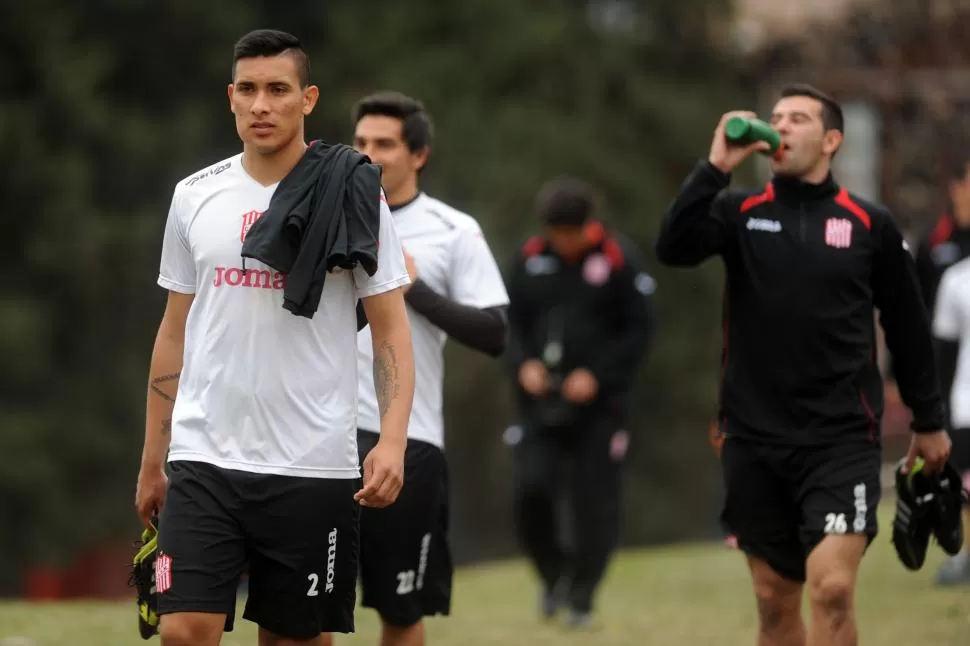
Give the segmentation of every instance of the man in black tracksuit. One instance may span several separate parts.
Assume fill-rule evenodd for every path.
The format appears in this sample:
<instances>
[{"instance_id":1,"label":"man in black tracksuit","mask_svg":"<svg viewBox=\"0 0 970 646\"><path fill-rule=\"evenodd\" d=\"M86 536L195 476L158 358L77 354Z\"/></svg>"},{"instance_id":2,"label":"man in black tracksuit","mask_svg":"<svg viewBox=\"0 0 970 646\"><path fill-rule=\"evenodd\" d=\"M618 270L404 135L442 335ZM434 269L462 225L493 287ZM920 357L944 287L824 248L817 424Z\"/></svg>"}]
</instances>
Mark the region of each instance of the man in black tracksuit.
<instances>
[{"instance_id":1,"label":"man in black tracksuit","mask_svg":"<svg viewBox=\"0 0 970 646\"><path fill-rule=\"evenodd\" d=\"M920 242L915 257L916 268L928 310L932 317L936 310L937 294L943 274L956 263L970 256L970 149L965 141L957 141L944 159L947 208ZM943 397L947 400L951 394L951 386L957 371L960 341L938 337L936 353ZM947 585L970 583L970 542L963 552L944 561L937 574L937 583ZM970 432L959 423L954 423L952 412L948 419L954 444L950 462L961 471L964 466L970 467ZM965 535L970 536L970 505L964 512ZM941 323L941 317L937 315L937 324Z\"/></svg>"},{"instance_id":2,"label":"man in black tracksuit","mask_svg":"<svg viewBox=\"0 0 970 646\"><path fill-rule=\"evenodd\" d=\"M690 267L719 254L726 268L720 419L726 497L722 518L749 559L760 618L760 644L804 645L807 633L800 613L803 584L807 583L812 610L809 644L844 646L857 644L853 605L856 573L866 548L877 532L876 509L880 498L882 383L876 361L875 307L895 361L901 396L914 415L910 460L922 455L932 471L938 471L948 458L949 444L935 369L930 329L911 256L888 210L846 192L831 176L830 163L842 140L843 118L838 103L812 87L800 85L785 88L770 117L782 138L781 152L772 158L773 179L762 191L727 190L731 171L754 151L768 152L766 143L731 147L724 138L724 125L731 116L755 116L742 111L725 114L715 132L709 158L696 167L665 214L655 251L667 265Z\"/></svg>"},{"instance_id":3,"label":"man in black tracksuit","mask_svg":"<svg viewBox=\"0 0 970 646\"><path fill-rule=\"evenodd\" d=\"M508 275L510 341L507 356L515 388L521 436L510 438L515 447L515 517L521 540L543 583L542 612L550 618L562 604L569 605L569 623L582 626L590 620L594 594L618 540L620 513L620 469L627 446L627 434L623 427L629 392L648 342L651 324L650 301L655 282L643 270L638 254L629 242L606 229L597 218L595 194L590 186L575 179L553 180L541 190L536 205L544 226L544 234L527 240ZM576 552L570 555L561 543L557 510L561 495L569 499Z\"/></svg>"}]
</instances>

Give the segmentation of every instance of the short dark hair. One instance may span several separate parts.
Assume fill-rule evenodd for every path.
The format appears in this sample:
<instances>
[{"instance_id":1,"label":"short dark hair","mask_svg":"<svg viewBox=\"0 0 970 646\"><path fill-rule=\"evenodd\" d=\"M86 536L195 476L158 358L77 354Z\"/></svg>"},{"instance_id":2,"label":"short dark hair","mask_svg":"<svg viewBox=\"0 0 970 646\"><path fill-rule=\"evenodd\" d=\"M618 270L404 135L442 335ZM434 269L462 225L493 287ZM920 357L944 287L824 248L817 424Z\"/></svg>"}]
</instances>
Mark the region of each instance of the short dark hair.
<instances>
[{"instance_id":1,"label":"short dark hair","mask_svg":"<svg viewBox=\"0 0 970 646\"><path fill-rule=\"evenodd\" d=\"M309 58L297 37L289 33L272 29L258 29L250 32L241 37L234 45L232 75L233 81L235 77L236 63L241 59L261 57L271 57L285 54L293 56L295 60L300 84L303 88L308 87L310 80L310 67Z\"/></svg>"},{"instance_id":2,"label":"short dark hair","mask_svg":"<svg viewBox=\"0 0 970 646\"><path fill-rule=\"evenodd\" d=\"M363 117L372 115L389 117L399 119L402 124L402 136L411 152L416 152L430 146L433 138L433 125L429 114L421 101L399 92L386 90L374 93L359 100L353 108L352 116L354 124L358 123Z\"/></svg>"},{"instance_id":3,"label":"short dark hair","mask_svg":"<svg viewBox=\"0 0 970 646\"><path fill-rule=\"evenodd\" d=\"M942 162L945 179L948 181L955 182L965 180L970 166L970 147L968 142L959 137L955 142L950 143L945 151Z\"/></svg>"},{"instance_id":4,"label":"short dark hair","mask_svg":"<svg viewBox=\"0 0 970 646\"><path fill-rule=\"evenodd\" d=\"M844 119L841 106L833 97L813 86L805 83L793 83L783 87L780 94L781 98L801 96L815 99L822 104L821 118L826 131L834 129L844 134Z\"/></svg>"},{"instance_id":5,"label":"short dark hair","mask_svg":"<svg viewBox=\"0 0 970 646\"><path fill-rule=\"evenodd\" d=\"M599 195L589 183L574 177L562 176L547 181L540 189L536 198L535 208L540 221L547 226L581 226L594 217L598 216L600 201Z\"/></svg>"}]
</instances>

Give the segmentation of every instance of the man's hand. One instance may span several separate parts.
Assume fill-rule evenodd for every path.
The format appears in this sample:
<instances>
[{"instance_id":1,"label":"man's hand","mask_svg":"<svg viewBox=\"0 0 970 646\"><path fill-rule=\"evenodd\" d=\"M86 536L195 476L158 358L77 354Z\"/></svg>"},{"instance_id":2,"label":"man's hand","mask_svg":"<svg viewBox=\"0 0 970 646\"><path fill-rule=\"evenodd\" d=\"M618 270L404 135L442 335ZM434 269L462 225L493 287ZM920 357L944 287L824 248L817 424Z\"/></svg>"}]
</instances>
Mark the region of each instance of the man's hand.
<instances>
[{"instance_id":1,"label":"man's hand","mask_svg":"<svg viewBox=\"0 0 970 646\"><path fill-rule=\"evenodd\" d=\"M519 383L526 392L533 396L540 397L546 394L549 388L550 381L548 372L542 362L537 359L528 359L520 366L518 374Z\"/></svg>"},{"instance_id":2,"label":"man's hand","mask_svg":"<svg viewBox=\"0 0 970 646\"><path fill-rule=\"evenodd\" d=\"M591 402L595 397L598 391L598 383L594 375L588 370L584 368L577 368L569 373L563 383L562 391L565 398L570 401L577 404L585 404Z\"/></svg>"},{"instance_id":3,"label":"man's hand","mask_svg":"<svg viewBox=\"0 0 970 646\"><path fill-rule=\"evenodd\" d=\"M146 527L150 526L152 517L160 513L167 493L168 479L163 467L149 467L143 465L139 473L137 481L135 505L140 519Z\"/></svg>"},{"instance_id":4,"label":"man's hand","mask_svg":"<svg viewBox=\"0 0 970 646\"><path fill-rule=\"evenodd\" d=\"M922 457L925 463L925 470L930 473L941 473L949 457L951 449L951 440L945 429L931 433L913 433L905 465L905 472L909 473L913 466L917 457Z\"/></svg>"},{"instance_id":5,"label":"man's hand","mask_svg":"<svg viewBox=\"0 0 970 646\"><path fill-rule=\"evenodd\" d=\"M725 137L724 131L727 122L734 117L756 118L758 114L748 111L733 111L723 114L715 130L708 160L715 167L725 173L730 173L754 152L767 152L771 147L765 142L759 141L746 146L731 145Z\"/></svg>"},{"instance_id":6,"label":"man's hand","mask_svg":"<svg viewBox=\"0 0 970 646\"><path fill-rule=\"evenodd\" d=\"M410 281L411 282L402 288L405 293L409 290L418 276L417 268L413 258L407 251L406 249L402 248L402 251L404 256L406 268Z\"/></svg>"},{"instance_id":7,"label":"man's hand","mask_svg":"<svg viewBox=\"0 0 970 646\"><path fill-rule=\"evenodd\" d=\"M363 488L355 494L354 498L362 507L383 508L395 502L403 485L405 445L400 445L391 441L380 439L377 444L367 455L363 463Z\"/></svg>"}]
</instances>

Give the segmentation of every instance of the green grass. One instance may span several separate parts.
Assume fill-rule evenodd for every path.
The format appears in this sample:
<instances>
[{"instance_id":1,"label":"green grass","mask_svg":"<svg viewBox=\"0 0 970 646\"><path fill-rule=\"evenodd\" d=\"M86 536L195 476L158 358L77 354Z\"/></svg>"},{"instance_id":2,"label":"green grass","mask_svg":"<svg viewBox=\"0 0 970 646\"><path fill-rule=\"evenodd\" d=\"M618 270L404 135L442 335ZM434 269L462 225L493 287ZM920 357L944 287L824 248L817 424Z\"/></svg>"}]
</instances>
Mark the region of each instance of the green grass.
<instances>
[{"instance_id":1,"label":"green grass","mask_svg":"<svg viewBox=\"0 0 970 646\"><path fill-rule=\"evenodd\" d=\"M466 568L456 574L453 617L428 621L428 643L434 646L520 645L559 645L642 646L648 644L679 646L753 646L756 618L744 561L739 553L718 545L705 544L622 552L614 562L599 599L599 611L594 633L571 633L555 623L542 623L536 616L536 586L525 563L517 561ZM889 501L881 507L882 532L864 560L857 597L861 644L877 646L970 646L970 586L958 589L940 589L933 586L933 575L944 555L934 544L923 571L911 574L899 564L889 540ZM77 603L44 604L0 603L0 646L117 646L142 643L136 634L134 603ZM357 634L338 637L337 644L376 646L378 628L373 611L359 610ZM255 629L249 622L238 620L236 630L223 638L223 646L255 646Z\"/></svg>"}]
</instances>

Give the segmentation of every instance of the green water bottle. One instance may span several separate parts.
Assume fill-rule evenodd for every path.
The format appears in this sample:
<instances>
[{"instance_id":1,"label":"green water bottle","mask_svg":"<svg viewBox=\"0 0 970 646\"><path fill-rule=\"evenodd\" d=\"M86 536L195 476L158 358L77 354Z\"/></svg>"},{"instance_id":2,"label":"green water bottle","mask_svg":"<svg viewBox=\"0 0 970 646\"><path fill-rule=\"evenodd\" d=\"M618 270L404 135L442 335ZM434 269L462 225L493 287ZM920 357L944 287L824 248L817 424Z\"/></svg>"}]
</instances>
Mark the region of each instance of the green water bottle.
<instances>
[{"instance_id":1,"label":"green water bottle","mask_svg":"<svg viewBox=\"0 0 970 646\"><path fill-rule=\"evenodd\" d=\"M732 144L743 146L759 141L767 142L771 149L764 154L769 155L777 153L781 146L781 134L768 123L757 118L733 117L725 125L725 137Z\"/></svg>"}]
</instances>

